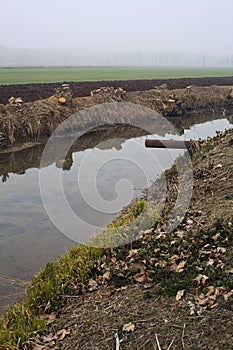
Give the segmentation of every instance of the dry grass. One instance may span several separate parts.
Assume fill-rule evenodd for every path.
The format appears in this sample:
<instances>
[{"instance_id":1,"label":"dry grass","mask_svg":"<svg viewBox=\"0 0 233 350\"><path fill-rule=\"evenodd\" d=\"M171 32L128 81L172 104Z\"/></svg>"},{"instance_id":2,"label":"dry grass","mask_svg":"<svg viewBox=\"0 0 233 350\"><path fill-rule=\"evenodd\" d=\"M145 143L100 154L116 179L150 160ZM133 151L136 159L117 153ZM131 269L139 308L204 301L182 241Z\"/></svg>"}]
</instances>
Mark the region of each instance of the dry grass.
<instances>
[{"instance_id":1,"label":"dry grass","mask_svg":"<svg viewBox=\"0 0 233 350\"><path fill-rule=\"evenodd\" d=\"M233 331L232 316L232 310L226 308L222 308L212 311L204 311L202 315L191 316L186 308L179 308L175 299L158 295L157 286L146 291L143 286L137 285L130 285L124 289L118 290L111 286L103 288L91 294L81 296L75 301L71 298L67 298L66 306L62 310L62 316L58 314L55 329L65 329L70 330L71 334L61 341L56 342L57 348L65 350L76 349L110 350L115 349L116 344L115 335L118 334L121 350L136 349L150 350L155 349L159 349L159 344L162 350L201 349L201 350L214 349L231 349L231 343ZM135 326L135 331L132 333L123 332L123 325L132 322Z\"/></svg>"}]
</instances>

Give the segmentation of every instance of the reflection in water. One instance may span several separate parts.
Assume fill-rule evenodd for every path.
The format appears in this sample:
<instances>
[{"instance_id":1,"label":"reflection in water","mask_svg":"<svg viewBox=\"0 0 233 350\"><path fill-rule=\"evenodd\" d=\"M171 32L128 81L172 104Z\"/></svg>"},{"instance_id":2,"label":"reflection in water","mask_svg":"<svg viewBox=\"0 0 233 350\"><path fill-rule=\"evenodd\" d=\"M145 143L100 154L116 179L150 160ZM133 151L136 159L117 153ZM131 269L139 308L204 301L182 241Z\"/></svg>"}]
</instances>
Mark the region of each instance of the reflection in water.
<instances>
[{"instance_id":1,"label":"reflection in water","mask_svg":"<svg viewBox=\"0 0 233 350\"><path fill-rule=\"evenodd\" d=\"M227 128L228 123L233 124L233 115L228 115L226 116L221 113L220 114L214 113L216 114L208 115L204 115L200 114L194 115L188 115L184 117L173 117L169 118L169 120L179 132L181 136L182 135L183 135L186 129L187 130L191 128L191 127L199 124L203 124L207 122L213 122L217 120L221 121L222 120L224 119L224 121ZM210 127L210 131L212 134L213 137L214 135L216 130L212 130L211 125L212 124L208 124ZM207 134L206 134L202 137L212 136ZM224 128L221 130L223 131L225 129Z\"/></svg>"},{"instance_id":2,"label":"reflection in water","mask_svg":"<svg viewBox=\"0 0 233 350\"><path fill-rule=\"evenodd\" d=\"M72 154L76 152L83 151L87 149L93 148L97 145L105 141L107 142L103 148L107 149L111 148L110 140L114 140L116 138L121 138L121 141L119 145L119 149L121 148L121 144L127 139L140 136L145 135L145 131L139 128L128 126L111 126L100 129L94 129L88 133L82 136L74 143L64 159L57 159L55 162L57 168L61 168L64 170L70 170L72 166L73 162ZM8 181L10 173L21 175L31 168L40 168L41 157L44 150L45 145L36 145L36 146L24 149L16 152L0 153L0 175L2 178L2 182ZM69 144L69 139L63 138L59 138L54 146L54 154L59 153L58 149L62 149L66 148L66 144ZM54 156L51 152L51 157L48 161L47 166L51 165L54 161Z\"/></svg>"},{"instance_id":3,"label":"reflection in water","mask_svg":"<svg viewBox=\"0 0 233 350\"><path fill-rule=\"evenodd\" d=\"M40 159L45 145L36 145L36 146L29 148L24 149L17 152L13 152L5 153L0 154L0 175L2 178L2 182L6 182L9 178L11 173L20 175L25 174L26 170L32 168L39 168L40 164Z\"/></svg>"},{"instance_id":4,"label":"reflection in water","mask_svg":"<svg viewBox=\"0 0 233 350\"><path fill-rule=\"evenodd\" d=\"M83 135L74 143L64 159L57 159L55 163L57 168L61 168L67 171L71 169L73 162L73 153L93 148L97 145L101 150L114 148L118 150L122 149L122 144L128 139L145 135L148 133L145 130L127 125L123 126L116 125L106 128L100 129L94 129L88 133ZM202 138L215 135L215 131L219 129L223 131L228 128L233 124L233 116L231 115L221 119L220 116L212 115L198 115L192 116L170 118L169 120L174 126L179 133L179 135L184 135L186 133L186 139L189 138L198 139L197 135L193 134L195 129L195 125L202 124L203 127L197 126L200 138ZM31 168L39 168L42 155L45 145L36 145L36 146L24 149L16 152L0 153L0 177L2 178L2 182L6 182L9 178L11 173L21 175ZM54 145L54 153L57 152L57 148L65 149L66 143L70 141L63 138L58 140L56 145ZM48 166L54 162L54 158L51 153L51 158L48 162ZM204 123L214 121L214 125L208 124L204 125ZM191 133L187 132L193 125L194 127ZM206 129L203 133L201 131L202 127Z\"/></svg>"},{"instance_id":5,"label":"reflection in water","mask_svg":"<svg viewBox=\"0 0 233 350\"><path fill-rule=\"evenodd\" d=\"M115 126L102 130L94 130L77 140L64 159L53 159L53 153L44 168L39 170L41 157L45 145L40 145L19 151L0 154L0 175L2 179L0 186L0 239L0 276L10 276L10 279L19 279L28 280L44 264L58 255L74 243L66 238L54 227L45 211L40 197L39 178L39 171L46 172L47 180L52 189L57 174L63 174L62 179L67 198L71 206L82 218L99 227L105 227L107 223L113 219L117 213L104 215L87 205L77 187L77 176L79 167L85 156L91 157L93 166L98 166L98 162L102 159L106 159L105 164L98 173L98 191L104 199L112 201L117 198L117 185L120 179L124 178L133 184L133 196L139 195L142 189L150 185L145 177L135 167L134 162L126 162L123 156L134 159L135 153L138 158L144 158L146 164L150 163L150 159L147 155L148 150L143 149L145 130L139 128L126 126ZM166 138L175 138L196 139L215 135L215 131L231 127L232 117L214 120L218 117L210 116L206 117L197 115L192 117L170 119L178 131L177 135L166 135ZM175 150L171 152L166 151L150 150L156 157L156 163L150 169L148 178L152 180L164 170L172 164L174 156L181 152ZM16 292L16 287L6 283L3 288L0 277L0 307L9 302L8 294ZM66 140L61 138L54 147L54 154L58 147L62 149ZM107 161L119 155L123 159L113 162ZM127 140L136 136L137 140ZM76 229L82 232L82 227ZM52 199L56 199L56 192ZM161 134L156 137L162 138Z\"/></svg>"}]
</instances>

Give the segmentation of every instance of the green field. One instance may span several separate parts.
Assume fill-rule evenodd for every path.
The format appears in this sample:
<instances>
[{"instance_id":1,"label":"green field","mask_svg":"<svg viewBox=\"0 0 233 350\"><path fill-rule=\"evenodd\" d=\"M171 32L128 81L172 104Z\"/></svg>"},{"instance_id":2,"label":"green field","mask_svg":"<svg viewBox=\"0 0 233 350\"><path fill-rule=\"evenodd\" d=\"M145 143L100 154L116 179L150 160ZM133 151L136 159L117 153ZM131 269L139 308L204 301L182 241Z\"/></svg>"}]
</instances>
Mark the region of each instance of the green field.
<instances>
[{"instance_id":1,"label":"green field","mask_svg":"<svg viewBox=\"0 0 233 350\"><path fill-rule=\"evenodd\" d=\"M18 84L37 83L45 83L69 81L77 82L80 81L126 80L155 79L177 78L184 77L208 77L229 76L233 76L233 67L224 68L208 67L38 67L22 68L16 67L18 68L0 68L0 85Z\"/></svg>"}]
</instances>

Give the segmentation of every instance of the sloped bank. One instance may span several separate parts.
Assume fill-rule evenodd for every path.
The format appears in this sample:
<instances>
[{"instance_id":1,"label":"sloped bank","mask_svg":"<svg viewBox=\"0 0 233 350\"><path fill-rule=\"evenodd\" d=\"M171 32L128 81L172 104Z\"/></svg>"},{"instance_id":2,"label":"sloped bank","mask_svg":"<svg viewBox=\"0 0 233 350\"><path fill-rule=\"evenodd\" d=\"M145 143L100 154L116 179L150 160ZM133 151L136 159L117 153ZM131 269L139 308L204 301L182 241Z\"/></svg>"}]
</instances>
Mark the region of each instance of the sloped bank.
<instances>
[{"instance_id":1,"label":"sloped bank","mask_svg":"<svg viewBox=\"0 0 233 350\"><path fill-rule=\"evenodd\" d=\"M225 114L233 105L233 96L232 87L216 87L218 86L204 87L190 86L184 89L170 90L164 85L155 89L142 92L129 92L122 98L117 101L109 94L99 94L87 97L74 98L70 106L59 104L57 97L53 96L45 100L16 104L0 105L0 150L3 151L12 146L27 147L33 144L40 143L46 141L57 127L70 116L78 112L93 106L104 103L114 103L129 102L147 107L160 113L166 117L179 116L192 113L200 113L204 111L211 114L221 111ZM96 126L95 120L88 117L86 121L80 122L80 129L87 127L91 128ZM112 123L111 118L105 118L105 124ZM134 116L130 116L130 120L134 121Z\"/></svg>"},{"instance_id":2,"label":"sloped bank","mask_svg":"<svg viewBox=\"0 0 233 350\"><path fill-rule=\"evenodd\" d=\"M131 245L119 247L111 250L83 247L75 247L57 261L46 266L34 279L23 304L16 306L5 315L0 327L0 349L7 349L104 349L114 349L119 344L121 349L137 349L170 348L174 350L187 349L230 349L232 345L233 289L232 269L233 217L233 131L231 130L203 143L201 148L193 155L194 186L192 203L184 219L172 233L166 232L166 224L178 194L176 169L174 167L165 173L168 191L167 199L161 216L156 218L154 225L141 233L140 238ZM138 201L111 225L114 229L122 228L124 224L134 220L142 211L146 204L145 200Z\"/></svg>"}]
</instances>

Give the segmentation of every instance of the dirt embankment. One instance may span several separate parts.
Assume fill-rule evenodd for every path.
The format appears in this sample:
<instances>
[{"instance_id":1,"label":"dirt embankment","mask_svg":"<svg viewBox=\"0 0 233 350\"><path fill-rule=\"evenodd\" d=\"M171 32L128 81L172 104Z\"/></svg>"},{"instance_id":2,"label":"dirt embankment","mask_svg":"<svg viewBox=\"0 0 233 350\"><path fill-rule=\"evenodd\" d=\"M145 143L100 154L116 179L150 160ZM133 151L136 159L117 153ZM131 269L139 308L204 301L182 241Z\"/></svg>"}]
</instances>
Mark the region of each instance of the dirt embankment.
<instances>
[{"instance_id":1,"label":"dirt embankment","mask_svg":"<svg viewBox=\"0 0 233 350\"><path fill-rule=\"evenodd\" d=\"M30 102L18 102L14 99L7 105L0 104L0 149L18 144L22 144L37 143L47 139L57 127L67 118L76 112L98 104L116 102L130 102L136 104L142 105L158 112L167 117L184 115L188 113L198 113L203 112L212 114L220 110L225 114L225 109L230 109L233 105L233 93L232 86L211 86L207 87L189 86L183 89L175 89L171 90L164 84L151 90L128 92L126 94L122 88L118 91L111 87L104 89L98 89L92 96L84 97L77 97L67 102L59 89L59 95L52 95L47 99ZM20 94L23 101L25 100L21 90ZM138 82L138 88L140 88L140 82ZM68 84L64 84L66 90Z\"/></svg>"},{"instance_id":2,"label":"dirt embankment","mask_svg":"<svg viewBox=\"0 0 233 350\"><path fill-rule=\"evenodd\" d=\"M70 82L71 90L72 88L74 98L81 97L90 96L90 92L103 86L112 86L116 89L119 85L125 90L129 92L136 91L143 91L152 89L166 83L169 89L182 89L189 85L206 86L216 85L219 86L228 86L233 85L233 77L207 77L205 78L185 78L167 79L145 80L112 81L86 82ZM0 85L0 104L6 104L11 96L22 96L25 102L31 102L36 100L49 98L54 92L56 88L60 86L60 83L49 83L45 84L30 84L4 85Z\"/></svg>"}]
</instances>

